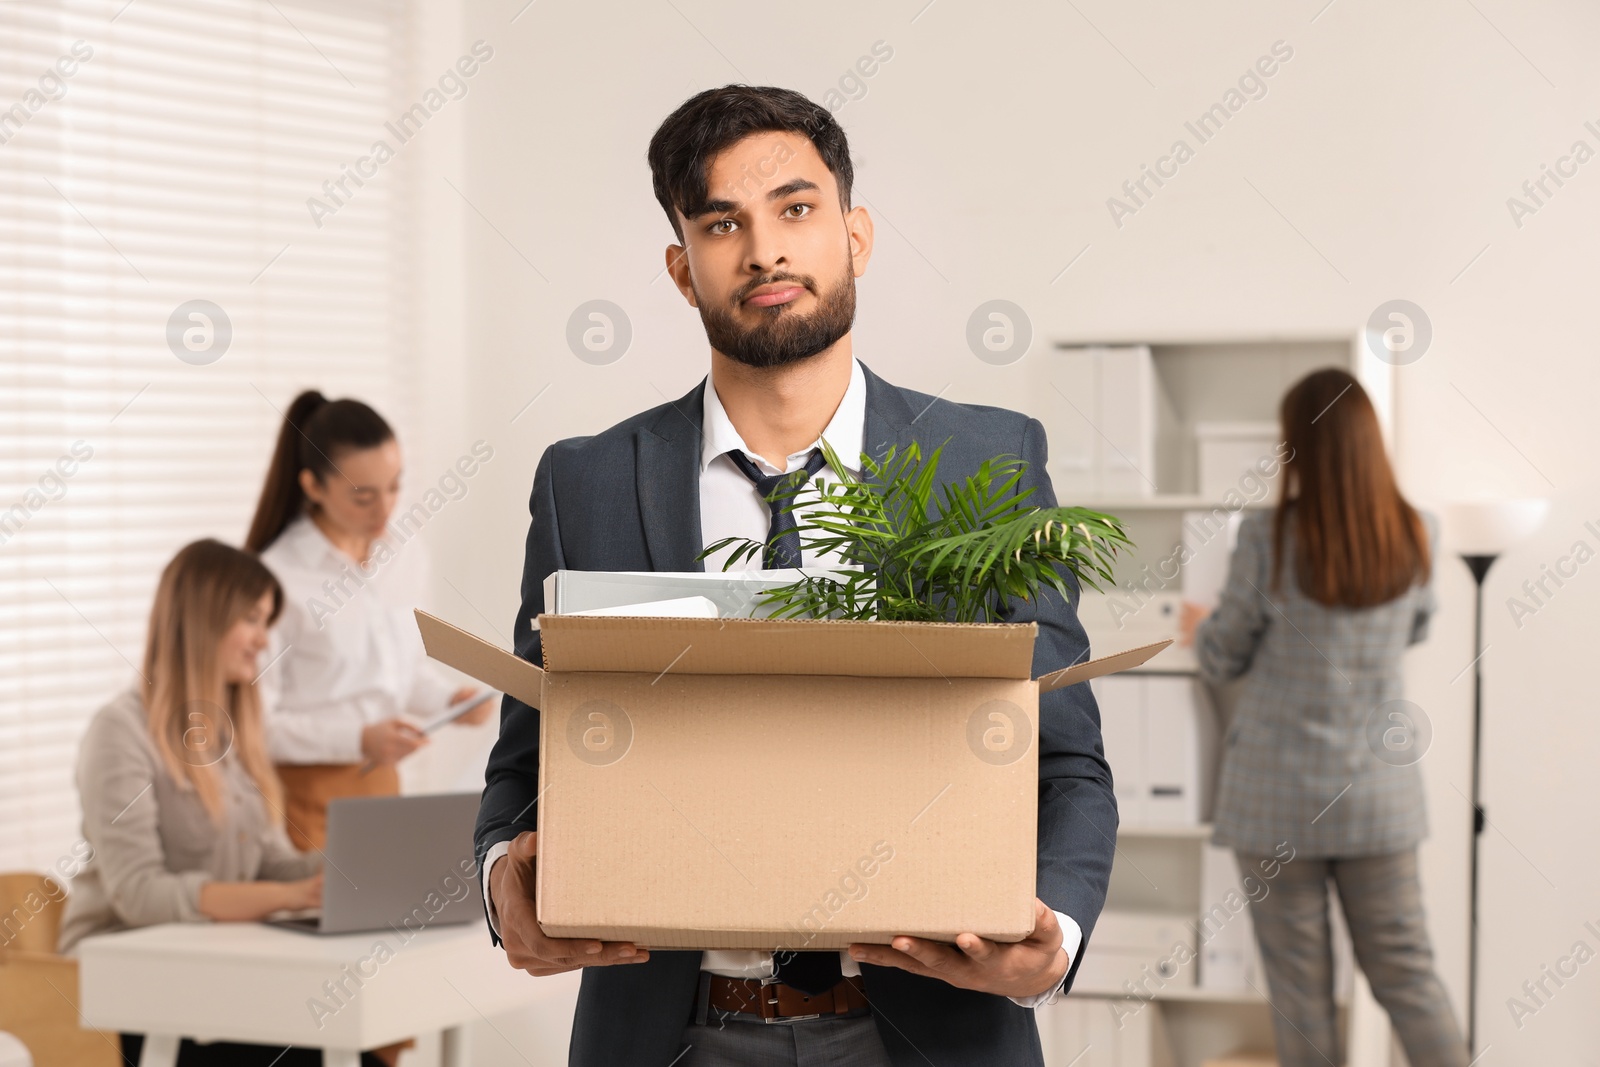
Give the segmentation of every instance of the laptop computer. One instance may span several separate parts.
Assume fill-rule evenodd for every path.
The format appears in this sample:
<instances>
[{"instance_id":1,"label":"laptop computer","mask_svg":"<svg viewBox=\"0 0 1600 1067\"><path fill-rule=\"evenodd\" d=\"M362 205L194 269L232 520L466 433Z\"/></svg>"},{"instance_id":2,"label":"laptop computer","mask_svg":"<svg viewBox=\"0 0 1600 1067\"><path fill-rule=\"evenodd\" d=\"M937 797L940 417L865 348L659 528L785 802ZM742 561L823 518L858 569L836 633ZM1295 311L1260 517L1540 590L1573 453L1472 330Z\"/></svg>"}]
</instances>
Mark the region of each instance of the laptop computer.
<instances>
[{"instance_id":1,"label":"laptop computer","mask_svg":"<svg viewBox=\"0 0 1600 1067\"><path fill-rule=\"evenodd\" d=\"M318 934L339 934L392 928L413 930L473 921L483 916L481 883L474 853L474 827L481 798L475 793L341 798L329 803L322 905L316 915L267 920L271 925Z\"/></svg>"}]
</instances>

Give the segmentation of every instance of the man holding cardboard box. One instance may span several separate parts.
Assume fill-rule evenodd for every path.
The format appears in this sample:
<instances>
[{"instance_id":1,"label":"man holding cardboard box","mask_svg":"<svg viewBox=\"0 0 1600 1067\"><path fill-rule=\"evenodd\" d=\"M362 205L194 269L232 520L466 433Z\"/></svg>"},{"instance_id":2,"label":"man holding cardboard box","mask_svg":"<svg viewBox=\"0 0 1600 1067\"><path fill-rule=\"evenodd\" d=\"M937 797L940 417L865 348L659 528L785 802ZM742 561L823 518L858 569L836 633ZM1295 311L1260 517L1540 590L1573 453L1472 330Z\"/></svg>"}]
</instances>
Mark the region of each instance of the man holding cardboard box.
<instances>
[{"instance_id":1,"label":"man holding cardboard box","mask_svg":"<svg viewBox=\"0 0 1600 1067\"><path fill-rule=\"evenodd\" d=\"M729 85L693 96L661 125L648 151L656 191L680 241L667 249L667 269L690 305L699 309L712 351L710 377L686 396L590 437L559 442L545 452L535 476L516 652L555 671L554 628L532 629L545 608L544 577L555 571L694 571L702 547L731 536L767 541L766 568L810 565L790 516L765 499L787 472L836 480L817 447L824 438L844 459L918 442L925 452L944 444L941 471L949 480L969 477L992 455L1021 455L1037 504L1053 506L1041 424L1015 412L950 403L887 384L854 359L850 330L855 310L854 279L866 272L874 226L864 207L850 208L852 169L844 133L825 109L788 90ZM706 951L664 951L658 938L636 942L546 936L535 908L540 751L540 711L508 694L475 835L491 925L511 964L538 976L586 967L573 1030L571 1062L582 1065L1043 1064L1033 1008L1065 992L1104 900L1118 820L1094 702L1087 684L1047 690L1040 678L1036 729L1037 835L1032 790L1011 821L957 789L935 796L909 822L886 828L882 841L837 842L837 855L815 857L819 916L868 893L930 896L983 884L986 872L955 864L915 886L894 888L896 855L915 855L915 834L933 835L942 818L955 834L964 812L988 821L977 829L1017 843L1012 855L1033 854L1033 902L1021 901L1023 923L1003 941L963 931L946 940L897 935L817 952L705 939ZM876 768L847 763L852 736L836 737L843 773L833 793L751 791L732 769L705 767L695 785L716 798L721 821L743 821L771 839L829 822ZM1007 606L1007 622L1037 624L1017 684L1088 659L1088 642L1072 605L1049 591ZM743 877L730 857L652 780L663 811L676 812ZM940 672L936 653L925 686L958 686L969 670ZM779 669L780 683L805 688L808 678ZM616 826L613 852L625 850L629 826ZM744 646L753 658L770 654L757 643Z\"/></svg>"}]
</instances>

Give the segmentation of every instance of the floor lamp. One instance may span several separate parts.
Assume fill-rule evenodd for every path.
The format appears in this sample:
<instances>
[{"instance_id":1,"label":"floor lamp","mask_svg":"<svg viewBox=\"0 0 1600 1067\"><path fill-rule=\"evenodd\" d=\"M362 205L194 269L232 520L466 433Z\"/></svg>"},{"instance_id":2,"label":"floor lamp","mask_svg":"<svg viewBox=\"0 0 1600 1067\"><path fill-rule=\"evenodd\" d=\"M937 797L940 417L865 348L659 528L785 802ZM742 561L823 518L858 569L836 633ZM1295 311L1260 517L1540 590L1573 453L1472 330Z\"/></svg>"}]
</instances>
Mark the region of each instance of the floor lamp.
<instances>
[{"instance_id":1,"label":"floor lamp","mask_svg":"<svg viewBox=\"0 0 1600 1067\"><path fill-rule=\"evenodd\" d=\"M1449 505L1445 510L1447 535L1475 579L1475 595L1471 775L1472 833L1469 899L1469 947L1466 1036L1469 1048L1476 1054L1476 1006L1479 946L1480 838L1487 824L1481 796L1481 762L1483 667L1483 614L1485 578L1496 559L1519 541L1531 535L1542 522L1550 504L1545 498L1465 502Z\"/></svg>"}]
</instances>

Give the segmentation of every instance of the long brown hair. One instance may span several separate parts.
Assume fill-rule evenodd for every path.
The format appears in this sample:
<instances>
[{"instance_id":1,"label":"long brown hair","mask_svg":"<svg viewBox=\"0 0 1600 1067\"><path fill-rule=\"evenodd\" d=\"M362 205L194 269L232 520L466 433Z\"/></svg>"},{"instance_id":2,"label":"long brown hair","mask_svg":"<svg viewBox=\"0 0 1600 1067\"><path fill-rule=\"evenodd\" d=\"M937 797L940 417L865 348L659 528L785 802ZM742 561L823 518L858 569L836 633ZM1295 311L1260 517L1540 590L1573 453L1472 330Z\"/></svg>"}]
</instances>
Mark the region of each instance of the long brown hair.
<instances>
[{"instance_id":1,"label":"long brown hair","mask_svg":"<svg viewBox=\"0 0 1600 1067\"><path fill-rule=\"evenodd\" d=\"M1327 606L1366 608L1394 599L1416 582L1427 582L1431 568L1428 538L1419 513L1401 495L1386 453L1376 412L1367 393L1352 375L1338 368L1315 370L1293 386L1281 402L1280 421L1289 452L1273 529L1275 551L1270 584L1279 587L1286 538L1292 528L1298 585L1307 596Z\"/></svg>"},{"instance_id":2,"label":"long brown hair","mask_svg":"<svg viewBox=\"0 0 1600 1067\"><path fill-rule=\"evenodd\" d=\"M295 398L285 414L251 526L245 540L245 549L257 553L264 551L305 509L307 500L300 481L300 471L309 469L321 483L337 470L337 459L343 453L377 447L395 438L390 425L373 409L357 399L327 400L319 391L307 390Z\"/></svg>"},{"instance_id":3,"label":"long brown hair","mask_svg":"<svg viewBox=\"0 0 1600 1067\"><path fill-rule=\"evenodd\" d=\"M178 552L162 573L152 608L143 664L146 685L143 691L149 729L163 763L180 788L193 789L213 820L220 822L227 808L218 763L231 752L240 759L276 818L282 809L281 787L269 757L256 685L226 682L219 661L219 646L225 635L269 591L273 598L272 620L276 620L283 603L282 589L273 574L254 556L212 539L193 542Z\"/></svg>"}]
</instances>

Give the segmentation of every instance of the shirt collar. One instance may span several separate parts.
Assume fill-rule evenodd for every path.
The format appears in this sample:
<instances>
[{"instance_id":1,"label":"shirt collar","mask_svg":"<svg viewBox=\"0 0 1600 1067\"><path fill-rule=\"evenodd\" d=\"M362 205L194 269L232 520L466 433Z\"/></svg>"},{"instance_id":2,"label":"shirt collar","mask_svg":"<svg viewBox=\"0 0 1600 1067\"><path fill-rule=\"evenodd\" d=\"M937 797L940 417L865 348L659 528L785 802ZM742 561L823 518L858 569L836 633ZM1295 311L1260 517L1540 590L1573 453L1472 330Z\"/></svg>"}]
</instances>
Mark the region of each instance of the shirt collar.
<instances>
[{"instance_id":1,"label":"shirt collar","mask_svg":"<svg viewBox=\"0 0 1600 1067\"><path fill-rule=\"evenodd\" d=\"M278 539L290 556L308 568L319 568L327 565L350 564L349 558L339 551L310 517L303 512L288 525Z\"/></svg>"},{"instance_id":2,"label":"shirt collar","mask_svg":"<svg viewBox=\"0 0 1600 1067\"><path fill-rule=\"evenodd\" d=\"M862 363L852 358L849 384L834 414L818 440L788 457L788 470L794 470L803 466L811 450L824 439L854 472L863 448L866 410L866 383ZM700 466L702 472L718 457L734 449L742 450L752 461L767 469L767 463L747 446L728 416L708 374L704 384L702 448Z\"/></svg>"}]
</instances>

